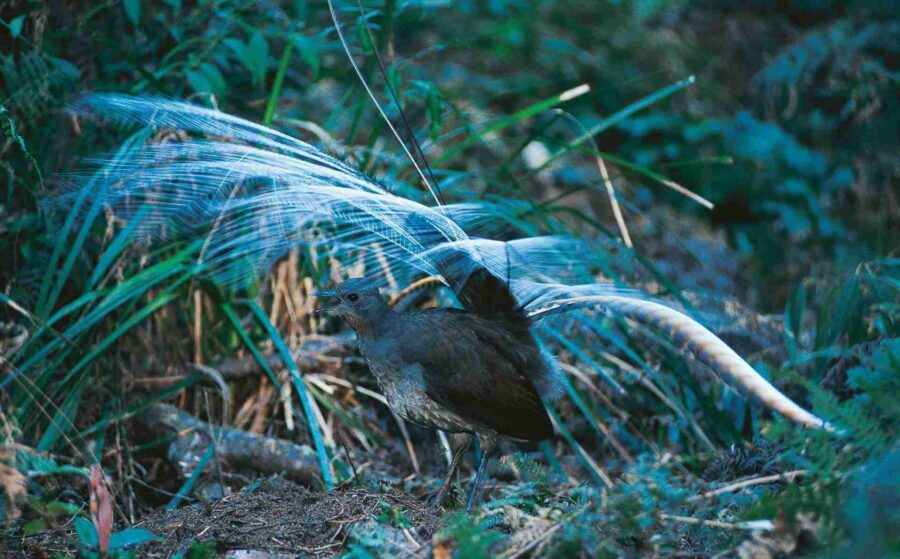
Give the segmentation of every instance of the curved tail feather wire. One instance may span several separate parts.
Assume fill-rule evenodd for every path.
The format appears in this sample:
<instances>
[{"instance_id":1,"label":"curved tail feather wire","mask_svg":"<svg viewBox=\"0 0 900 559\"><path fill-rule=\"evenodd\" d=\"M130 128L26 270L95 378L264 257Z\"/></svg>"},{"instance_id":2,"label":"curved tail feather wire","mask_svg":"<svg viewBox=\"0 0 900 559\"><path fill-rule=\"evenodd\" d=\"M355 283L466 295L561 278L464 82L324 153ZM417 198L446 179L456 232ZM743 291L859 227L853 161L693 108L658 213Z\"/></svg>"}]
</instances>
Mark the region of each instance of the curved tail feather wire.
<instances>
[{"instance_id":1,"label":"curved tail feather wire","mask_svg":"<svg viewBox=\"0 0 900 559\"><path fill-rule=\"evenodd\" d=\"M535 309L528 314L534 321L559 312L565 312L579 306L592 306L607 309L617 314L637 321L660 331L730 384L740 388L758 398L763 404L792 421L809 428L822 428L834 432L839 431L834 426L812 414L794 402L776 388L723 341L705 327L681 312L656 302L614 295L602 295L559 299L546 306Z\"/></svg>"}]
</instances>

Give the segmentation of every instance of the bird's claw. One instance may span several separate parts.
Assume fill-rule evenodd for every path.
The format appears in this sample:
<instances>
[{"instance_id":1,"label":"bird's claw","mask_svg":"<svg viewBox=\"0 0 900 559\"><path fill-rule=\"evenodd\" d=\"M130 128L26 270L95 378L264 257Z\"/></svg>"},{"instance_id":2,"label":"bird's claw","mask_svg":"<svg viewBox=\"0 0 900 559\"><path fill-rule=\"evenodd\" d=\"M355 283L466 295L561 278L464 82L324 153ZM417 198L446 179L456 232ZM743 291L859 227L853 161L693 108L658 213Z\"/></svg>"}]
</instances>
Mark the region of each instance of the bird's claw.
<instances>
[{"instance_id":1,"label":"bird's claw","mask_svg":"<svg viewBox=\"0 0 900 559\"><path fill-rule=\"evenodd\" d=\"M451 505L456 502L456 494L453 488L441 487L435 492L426 497L426 501L431 508L439 510L445 508L444 504L448 501L448 497L450 497L449 501ZM448 495L452 493L454 495Z\"/></svg>"}]
</instances>

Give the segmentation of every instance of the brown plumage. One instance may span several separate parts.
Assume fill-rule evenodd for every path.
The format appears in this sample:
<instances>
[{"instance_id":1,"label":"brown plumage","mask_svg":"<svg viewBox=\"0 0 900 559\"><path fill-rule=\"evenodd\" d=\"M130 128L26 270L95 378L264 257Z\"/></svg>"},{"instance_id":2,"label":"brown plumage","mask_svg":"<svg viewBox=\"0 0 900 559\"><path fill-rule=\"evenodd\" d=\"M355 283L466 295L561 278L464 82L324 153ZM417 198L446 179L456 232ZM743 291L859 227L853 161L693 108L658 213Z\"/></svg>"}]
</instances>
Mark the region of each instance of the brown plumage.
<instances>
[{"instance_id":1,"label":"brown plumage","mask_svg":"<svg viewBox=\"0 0 900 559\"><path fill-rule=\"evenodd\" d=\"M553 428L536 386L550 382L556 368L528 331L528 321L521 312L503 303L490 308L486 315L465 310L442 308L399 313L390 308L378 292L366 280L347 280L325 295L331 300L323 309L343 317L357 331L359 347L391 408L407 421L452 433L455 452L447 477L435 500L440 504L454 470L474 435L478 438L481 453L475 483L466 505L469 511L478 500L488 457L495 447L497 435L519 440L540 440L552 436ZM480 308L468 298L469 308Z\"/></svg>"}]
</instances>

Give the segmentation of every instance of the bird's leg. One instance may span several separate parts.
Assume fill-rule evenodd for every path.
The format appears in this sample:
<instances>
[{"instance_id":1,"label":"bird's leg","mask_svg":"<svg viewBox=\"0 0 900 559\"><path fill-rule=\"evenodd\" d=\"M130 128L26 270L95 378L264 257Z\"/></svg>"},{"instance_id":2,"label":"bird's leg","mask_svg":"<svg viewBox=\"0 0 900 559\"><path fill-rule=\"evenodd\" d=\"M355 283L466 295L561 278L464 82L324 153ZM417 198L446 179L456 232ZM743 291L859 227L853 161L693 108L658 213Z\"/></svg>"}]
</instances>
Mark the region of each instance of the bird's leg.
<instances>
[{"instance_id":1,"label":"bird's leg","mask_svg":"<svg viewBox=\"0 0 900 559\"><path fill-rule=\"evenodd\" d=\"M478 467L476 473L474 484L468 498L466 508L466 512L471 512L480 499L482 488L487 467L487 463L496 445L496 433L477 433L480 454Z\"/></svg>"},{"instance_id":2,"label":"bird's leg","mask_svg":"<svg viewBox=\"0 0 900 559\"><path fill-rule=\"evenodd\" d=\"M451 484L453 476L461 460L471 443L472 439L472 435L468 433L452 433L449 438L450 446L453 452L452 460L448 468L448 472L433 501L433 505L438 508L442 505L447 490Z\"/></svg>"}]
</instances>

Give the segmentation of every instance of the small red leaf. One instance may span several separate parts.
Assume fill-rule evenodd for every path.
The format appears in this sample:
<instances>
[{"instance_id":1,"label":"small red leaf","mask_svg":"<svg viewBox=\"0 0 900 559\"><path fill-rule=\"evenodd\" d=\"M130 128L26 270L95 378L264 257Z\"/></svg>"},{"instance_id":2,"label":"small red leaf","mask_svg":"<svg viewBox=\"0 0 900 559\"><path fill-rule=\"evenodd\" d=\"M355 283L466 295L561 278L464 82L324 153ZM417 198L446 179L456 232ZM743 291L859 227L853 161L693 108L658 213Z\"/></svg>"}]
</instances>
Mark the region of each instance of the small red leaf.
<instances>
[{"instance_id":1,"label":"small red leaf","mask_svg":"<svg viewBox=\"0 0 900 559\"><path fill-rule=\"evenodd\" d=\"M104 474L99 464L93 464L90 471L90 510L93 522L97 533L99 550L103 553L107 552L113 523L113 508L112 497Z\"/></svg>"}]
</instances>

